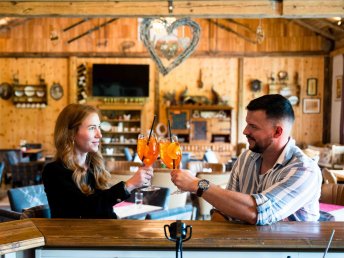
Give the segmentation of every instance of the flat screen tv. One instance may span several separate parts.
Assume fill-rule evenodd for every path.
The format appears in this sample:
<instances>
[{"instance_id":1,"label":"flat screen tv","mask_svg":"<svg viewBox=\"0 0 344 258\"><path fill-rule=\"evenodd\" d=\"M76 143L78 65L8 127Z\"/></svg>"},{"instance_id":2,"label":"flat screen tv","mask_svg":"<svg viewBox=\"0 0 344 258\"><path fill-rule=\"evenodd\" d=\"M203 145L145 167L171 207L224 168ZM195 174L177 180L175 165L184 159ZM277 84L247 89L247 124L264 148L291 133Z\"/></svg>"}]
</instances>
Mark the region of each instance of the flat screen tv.
<instances>
[{"instance_id":1,"label":"flat screen tv","mask_svg":"<svg viewBox=\"0 0 344 258\"><path fill-rule=\"evenodd\" d=\"M149 65L145 64L93 64L92 75L92 95L95 97L149 97Z\"/></svg>"}]
</instances>

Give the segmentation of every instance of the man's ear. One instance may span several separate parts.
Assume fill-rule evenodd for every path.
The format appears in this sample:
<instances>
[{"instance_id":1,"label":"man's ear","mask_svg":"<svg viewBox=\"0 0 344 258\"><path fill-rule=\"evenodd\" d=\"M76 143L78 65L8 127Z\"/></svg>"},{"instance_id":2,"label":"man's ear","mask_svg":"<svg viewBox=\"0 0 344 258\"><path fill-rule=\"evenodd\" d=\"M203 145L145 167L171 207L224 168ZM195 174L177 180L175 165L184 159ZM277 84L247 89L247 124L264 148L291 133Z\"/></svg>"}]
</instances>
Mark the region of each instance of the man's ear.
<instances>
[{"instance_id":1,"label":"man's ear","mask_svg":"<svg viewBox=\"0 0 344 258\"><path fill-rule=\"evenodd\" d=\"M283 132L283 128L280 126L276 126L274 137L276 138L281 136Z\"/></svg>"}]
</instances>

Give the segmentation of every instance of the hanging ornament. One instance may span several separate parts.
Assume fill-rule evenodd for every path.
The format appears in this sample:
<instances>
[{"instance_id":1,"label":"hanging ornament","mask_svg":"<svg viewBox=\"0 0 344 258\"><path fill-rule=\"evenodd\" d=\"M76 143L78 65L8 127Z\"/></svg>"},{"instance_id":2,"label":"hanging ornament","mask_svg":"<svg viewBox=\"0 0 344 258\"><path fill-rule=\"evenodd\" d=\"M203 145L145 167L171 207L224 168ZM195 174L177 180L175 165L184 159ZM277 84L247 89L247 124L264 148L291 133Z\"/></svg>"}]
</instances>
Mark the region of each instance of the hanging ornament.
<instances>
[{"instance_id":1,"label":"hanging ornament","mask_svg":"<svg viewBox=\"0 0 344 258\"><path fill-rule=\"evenodd\" d=\"M179 19L177 20L173 19L172 22L168 18L156 19L144 18L140 27L140 37L152 58L156 63L161 73L165 75L177 66L183 62L186 58L190 56L195 49L199 41L200 35L200 26L195 22L187 18ZM192 38L190 39L182 35L182 37L178 37L176 32L178 28L182 28L187 26L192 32ZM168 61L172 59L174 60L168 64L164 63L162 58L166 58Z\"/></svg>"},{"instance_id":2,"label":"hanging ornament","mask_svg":"<svg viewBox=\"0 0 344 258\"><path fill-rule=\"evenodd\" d=\"M259 21L259 24L256 30L256 39L258 44L261 44L264 40L265 36L265 32L264 32L261 22L261 18Z\"/></svg>"}]
</instances>

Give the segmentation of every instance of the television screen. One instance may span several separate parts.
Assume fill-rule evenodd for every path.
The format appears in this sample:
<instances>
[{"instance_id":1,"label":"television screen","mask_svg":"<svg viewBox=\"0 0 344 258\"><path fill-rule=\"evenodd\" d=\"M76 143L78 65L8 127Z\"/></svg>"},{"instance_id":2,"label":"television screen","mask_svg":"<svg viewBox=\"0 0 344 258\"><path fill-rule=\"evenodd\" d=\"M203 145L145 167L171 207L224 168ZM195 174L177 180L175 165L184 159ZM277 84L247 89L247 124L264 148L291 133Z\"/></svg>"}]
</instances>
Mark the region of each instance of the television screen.
<instances>
[{"instance_id":1,"label":"television screen","mask_svg":"<svg viewBox=\"0 0 344 258\"><path fill-rule=\"evenodd\" d=\"M92 95L96 97L149 97L149 65L145 64L93 64L92 77Z\"/></svg>"}]
</instances>

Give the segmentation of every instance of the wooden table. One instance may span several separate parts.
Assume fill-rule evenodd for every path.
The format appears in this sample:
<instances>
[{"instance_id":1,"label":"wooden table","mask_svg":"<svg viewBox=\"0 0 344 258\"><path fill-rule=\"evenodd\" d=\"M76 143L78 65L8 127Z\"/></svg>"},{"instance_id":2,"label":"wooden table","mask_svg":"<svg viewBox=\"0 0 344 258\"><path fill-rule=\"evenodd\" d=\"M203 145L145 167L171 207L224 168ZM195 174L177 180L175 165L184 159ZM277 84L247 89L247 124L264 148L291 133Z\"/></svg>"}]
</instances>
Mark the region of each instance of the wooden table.
<instances>
[{"instance_id":1,"label":"wooden table","mask_svg":"<svg viewBox=\"0 0 344 258\"><path fill-rule=\"evenodd\" d=\"M169 225L174 221L132 220L95 220L63 219L32 219L0 223L0 254L31 248L37 248L36 257L127 257L175 257L175 243L167 240L164 234L164 225ZM182 221L192 227L192 238L184 244L184 257L270 257L322 257L333 229L336 229L328 257L343 257L344 249L344 223L338 222L324 222L320 223L302 222L282 222L269 226L256 226L223 222L199 221Z\"/></svg>"}]
</instances>

